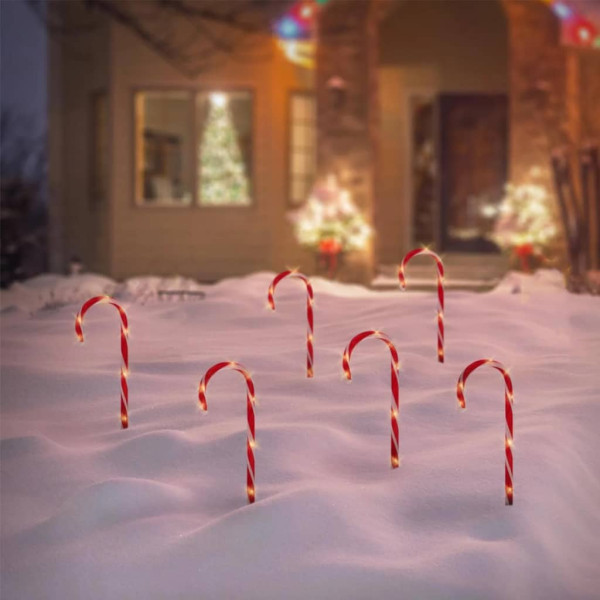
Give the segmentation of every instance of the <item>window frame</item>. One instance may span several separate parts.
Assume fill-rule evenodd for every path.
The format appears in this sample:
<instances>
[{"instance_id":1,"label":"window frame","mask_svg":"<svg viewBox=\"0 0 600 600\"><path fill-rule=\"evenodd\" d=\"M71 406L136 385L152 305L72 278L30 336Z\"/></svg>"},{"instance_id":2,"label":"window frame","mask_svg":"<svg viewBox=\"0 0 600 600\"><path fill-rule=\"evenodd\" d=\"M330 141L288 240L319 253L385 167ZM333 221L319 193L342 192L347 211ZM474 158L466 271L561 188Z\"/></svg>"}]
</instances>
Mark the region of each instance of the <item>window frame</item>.
<instances>
[{"instance_id":1,"label":"window frame","mask_svg":"<svg viewBox=\"0 0 600 600\"><path fill-rule=\"evenodd\" d=\"M148 85L132 87L130 98L130 107L132 118L131 150L132 164L132 202L134 207L138 209L163 210L196 210L209 211L213 210L222 211L256 210L258 204L257 197L257 158L256 154L258 146L256 136L258 130L257 126L256 89L250 85L238 86L225 85L197 86L166 86ZM200 201L198 185L200 180L197 168L193 168L191 173L192 199L191 203L154 204L150 202L145 202L140 190L138 164L140 157L138 151L138 133L137 100L142 93L175 92L185 93L189 96L191 109L188 116L190 129L193 133L193 149L192 164L197 167L199 157L198 146L198 132L197 98L202 94L209 94L215 92L222 92L226 94L240 92L247 93L251 103L250 111L251 133L251 158L249 168L250 188L251 192L250 203L246 205L235 204L221 205L203 205Z\"/></svg>"},{"instance_id":2,"label":"window frame","mask_svg":"<svg viewBox=\"0 0 600 600\"><path fill-rule=\"evenodd\" d=\"M292 193L293 175L292 171L293 165L293 130L294 126L293 117L293 103L294 97L301 96L308 97L314 100L316 109L317 96L315 91L303 88L297 88L288 90L286 118L287 141L286 148L286 174L285 178L286 186L286 201L288 209L299 209L303 204L294 202ZM317 177L317 171L318 161L317 157L318 145L317 137L318 133L317 120L317 116L315 112L314 162L315 167L313 177L313 184Z\"/></svg>"}]
</instances>

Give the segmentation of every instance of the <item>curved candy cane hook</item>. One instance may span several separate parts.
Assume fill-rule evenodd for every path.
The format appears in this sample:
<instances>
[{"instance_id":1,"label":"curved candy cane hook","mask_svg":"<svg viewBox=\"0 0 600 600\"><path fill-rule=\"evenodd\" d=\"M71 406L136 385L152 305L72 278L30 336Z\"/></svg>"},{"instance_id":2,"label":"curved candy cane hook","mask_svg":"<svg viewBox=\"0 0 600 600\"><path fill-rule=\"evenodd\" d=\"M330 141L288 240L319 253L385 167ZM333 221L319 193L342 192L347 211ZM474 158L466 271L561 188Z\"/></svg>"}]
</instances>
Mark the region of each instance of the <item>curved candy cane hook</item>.
<instances>
[{"instance_id":1,"label":"curved candy cane hook","mask_svg":"<svg viewBox=\"0 0 600 600\"><path fill-rule=\"evenodd\" d=\"M314 356L313 344L314 328L313 306L314 298L312 285L306 276L294 270L287 270L278 274L273 280L268 291L268 303L271 310L275 310L274 294L275 288L280 281L288 276L302 280L305 284L307 293L307 377L312 378L314 374L313 370Z\"/></svg>"},{"instance_id":2,"label":"curved candy cane hook","mask_svg":"<svg viewBox=\"0 0 600 600\"><path fill-rule=\"evenodd\" d=\"M427 248L415 249L406 254L399 267L398 272L399 281L402 289L406 289L405 269L408 262L415 256L422 254L432 256L436 262L437 270L438 309L437 314L438 334L437 343L438 361L444 363L444 268L441 258L435 253Z\"/></svg>"},{"instance_id":3,"label":"curved candy cane hook","mask_svg":"<svg viewBox=\"0 0 600 600\"><path fill-rule=\"evenodd\" d=\"M206 396L206 386L215 373L223 369L231 369L242 374L245 379L247 388L247 422L248 426L247 435L247 490L248 503L254 503L255 499L255 465L254 448L256 444L255 433L255 421L254 404L256 401L253 381L249 372L244 366L236 362L230 361L217 363L208 369L202 378L199 385L198 397L202 411L208 411Z\"/></svg>"},{"instance_id":4,"label":"curved candy cane hook","mask_svg":"<svg viewBox=\"0 0 600 600\"><path fill-rule=\"evenodd\" d=\"M513 476L513 412L512 407L514 399L512 381L506 368L499 362L492 359L480 359L467 366L461 374L457 383L457 397L459 404L462 409L466 409L466 404L464 394L464 387L467 379L471 373L481 366L488 365L499 371L503 376L505 384L505 420L506 424L505 429L505 505L512 505L514 493Z\"/></svg>"},{"instance_id":5,"label":"curved candy cane hook","mask_svg":"<svg viewBox=\"0 0 600 600\"><path fill-rule=\"evenodd\" d=\"M394 345L386 334L378 331L370 330L358 334L354 336L344 351L342 362L344 373L348 380L352 379L350 367L350 358L355 347L363 340L369 337L373 337L381 340L389 347L391 354L391 382L392 400L390 418L391 416L391 465L393 469L399 467L399 429L398 424L399 402L399 361L398 354Z\"/></svg>"},{"instance_id":6,"label":"curved candy cane hook","mask_svg":"<svg viewBox=\"0 0 600 600\"><path fill-rule=\"evenodd\" d=\"M89 309L96 304L101 303L110 304L116 308L119 314L121 322L120 331L120 337L122 360L123 364L121 370L120 378L121 386L120 405L121 425L123 429L128 428L128 392L127 377L129 373L128 350L128 345L127 338L129 333L127 316L122 307L113 299L108 296L98 296L90 299L83 304L75 320L75 331L79 341L83 343L84 339L82 326L84 316Z\"/></svg>"}]
</instances>

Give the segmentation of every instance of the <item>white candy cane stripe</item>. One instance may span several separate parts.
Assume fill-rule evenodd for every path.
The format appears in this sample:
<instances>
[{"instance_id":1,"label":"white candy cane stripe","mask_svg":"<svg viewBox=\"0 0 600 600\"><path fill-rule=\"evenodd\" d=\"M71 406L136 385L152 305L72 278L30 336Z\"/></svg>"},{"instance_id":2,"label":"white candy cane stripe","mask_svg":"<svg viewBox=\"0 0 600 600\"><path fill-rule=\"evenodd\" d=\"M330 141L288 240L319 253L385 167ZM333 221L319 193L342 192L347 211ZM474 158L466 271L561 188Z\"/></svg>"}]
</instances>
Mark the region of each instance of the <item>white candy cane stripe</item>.
<instances>
[{"instance_id":1,"label":"white candy cane stripe","mask_svg":"<svg viewBox=\"0 0 600 600\"><path fill-rule=\"evenodd\" d=\"M464 389L466 381L470 374L478 368L484 365L488 365L496 369L502 374L505 384L505 501L506 505L512 505L514 497L513 471L514 467L513 460L513 406L514 398L512 381L506 368L499 362L492 359L480 359L472 363L465 368L459 377L457 384L457 398L461 408L466 408L466 404L464 394Z\"/></svg>"},{"instance_id":2,"label":"white candy cane stripe","mask_svg":"<svg viewBox=\"0 0 600 600\"><path fill-rule=\"evenodd\" d=\"M210 380L214 374L223 369L232 369L242 374L245 378L247 389L247 439L246 448L247 466L246 489L249 503L254 503L256 494L255 487L255 464L254 449L256 444L255 429L255 416L254 405L256 401L253 381L247 369L239 363L230 361L218 363L209 368L202 378L199 385L198 396L200 404L202 410L207 411L206 388Z\"/></svg>"},{"instance_id":3,"label":"white candy cane stripe","mask_svg":"<svg viewBox=\"0 0 600 600\"><path fill-rule=\"evenodd\" d=\"M303 281L306 287L307 293L307 332L306 336L307 354L307 377L311 379L314 375L314 370L313 366L314 360L314 350L313 346L314 330L314 321L313 308L314 298L313 289L309 279L304 275L294 270L287 270L278 274L273 280L268 290L268 303L271 310L275 310L274 294L277 284L286 277L290 277L299 279Z\"/></svg>"},{"instance_id":4,"label":"white candy cane stripe","mask_svg":"<svg viewBox=\"0 0 600 600\"><path fill-rule=\"evenodd\" d=\"M75 320L75 332L80 342L84 341L83 331L82 327L85 314L94 305L100 303L110 304L116 308L120 317L120 342L122 358L122 365L120 375L120 413L121 425L123 429L128 428L129 421L128 414L128 389L127 378L129 374L128 345L128 322L126 314L122 307L118 303L108 296L98 296L90 299L83 304Z\"/></svg>"},{"instance_id":5,"label":"white candy cane stripe","mask_svg":"<svg viewBox=\"0 0 600 600\"><path fill-rule=\"evenodd\" d=\"M437 269L437 288L438 298L437 321L438 330L437 337L437 353L439 362L444 362L444 269L442 260L437 254L427 248L414 249L406 254L401 263L398 270L398 277L402 289L406 288L405 269L407 264L413 257L421 254L433 257L436 263Z\"/></svg>"}]
</instances>

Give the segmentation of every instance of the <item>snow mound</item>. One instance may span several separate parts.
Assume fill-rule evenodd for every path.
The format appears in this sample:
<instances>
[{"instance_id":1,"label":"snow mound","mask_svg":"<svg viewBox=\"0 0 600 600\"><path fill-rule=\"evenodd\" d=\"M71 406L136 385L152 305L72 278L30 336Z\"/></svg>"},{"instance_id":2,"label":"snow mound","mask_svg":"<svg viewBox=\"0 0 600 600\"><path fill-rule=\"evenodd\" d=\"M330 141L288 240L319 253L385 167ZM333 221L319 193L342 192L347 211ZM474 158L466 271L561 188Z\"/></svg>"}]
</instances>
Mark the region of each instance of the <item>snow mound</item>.
<instances>
[{"instance_id":1,"label":"snow mound","mask_svg":"<svg viewBox=\"0 0 600 600\"><path fill-rule=\"evenodd\" d=\"M171 277L165 278L152 276L131 278L122 283L118 283L106 277L94 274L69 276L55 275L44 275L22 282L15 283L7 290L3 290L0 295L0 304L3 311L14 309L30 313L34 313L43 309L60 307L69 304L81 304L91 297L101 295L109 295L117 299L142 303L155 299L169 300L175 298L181 300L203 298L206 287L191 279L180 277Z\"/></svg>"},{"instance_id":2,"label":"snow mound","mask_svg":"<svg viewBox=\"0 0 600 600\"><path fill-rule=\"evenodd\" d=\"M275 312L264 309L273 272L229 279L208 287L183 279L139 278L120 284L101 278L37 278L11 291L27 290L34 312L6 311L1 314L1 468L0 597L32 600L142 598L301 600L426 598L561 600L597 598L600 587L600 453L598 383L600 367L600 297L567 294L557 273L542 272L532 276L510 274L499 288L486 294L449 290L446 296L446 363L436 363L436 292L381 292L315 279L315 378L305 378L306 295L301 281L285 281L277 288ZM87 325L85 344L73 340L73 314L88 295L111 291L125 299L130 326L130 429L119 429L119 326L114 310L98 311ZM458 375L469 362L494 356L509 368L514 385L514 507L504 506L504 390L501 375L484 367L470 377L466 392L467 411L459 411L455 393ZM208 367L220 360L239 360L252 371L256 389L256 503L246 504L246 394L244 378L228 370L210 381L207 413L198 410L197 384ZM353 335L365 329L380 329L389 335L400 354L400 469L390 469L390 354L381 342L366 340L352 355L353 382L342 381L342 351ZM207 291L203 302L156 302L159 289Z\"/></svg>"}]
</instances>

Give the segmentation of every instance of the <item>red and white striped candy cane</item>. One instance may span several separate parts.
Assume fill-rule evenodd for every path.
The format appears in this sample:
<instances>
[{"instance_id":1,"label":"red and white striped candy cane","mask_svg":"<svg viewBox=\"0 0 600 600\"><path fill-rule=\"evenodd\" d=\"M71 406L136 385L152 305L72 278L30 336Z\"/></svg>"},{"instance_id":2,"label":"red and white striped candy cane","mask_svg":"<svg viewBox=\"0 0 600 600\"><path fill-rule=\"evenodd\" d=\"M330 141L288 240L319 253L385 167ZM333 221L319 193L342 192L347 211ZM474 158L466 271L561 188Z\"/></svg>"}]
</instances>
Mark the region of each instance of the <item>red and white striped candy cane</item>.
<instances>
[{"instance_id":1,"label":"red and white striped candy cane","mask_svg":"<svg viewBox=\"0 0 600 600\"><path fill-rule=\"evenodd\" d=\"M123 429L128 428L129 421L128 416L128 391L127 378L129 373L128 350L128 344L127 339L129 331L126 313L118 303L108 296L98 296L90 299L83 304L75 320L75 332L80 342L84 341L82 326L84 316L89 309L96 304L101 303L109 304L113 306L118 310L121 322L120 331L121 353L123 362L120 375L121 387L120 403L121 425Z\"/></svg>"},{"instance_id":2,"label":"red and white striped candy cane","mask_svg":"<svg viewBox=\"0 0 600 600\"><path fill-rule=\"evenodd\" d=\"M350 367L350 358L355 347L363 340L370 337L382 340L387 345L390 350L392 358L391 363L391 382L392 400L390 417L391 417L391 467L396 469L399 465L399 429L398 424L399 402L399 360L397 351L394 345L386 334L378 331L368 330L354 336L344 351L342 363L345 376L348 380L352 379Z\"/></svg>"},{"instance_id":3,"label":"red and white striped candy cane","mask_svg":"<svg viewBox=\"0 0 600 600\"><path fill-rule=\"evenodd\" d=\"M302 280L306 284L307 296L307 377L310 378L314 375L313 369L314 355L313 345L314 325L313 309L312 306L314 301L313 288L308 278L304 275L294 270L287 270L278 274L273 280L268 291L268 303L271 310L275 310L274 294L275 288L280 281L288 276Z\"/></svg>"},{"instance_id":4,"label":"red and white striped candy cane","mask_svg":"<svg viewBox=\"0 0 600 600\"><path fill-rule=\"evenodd\" d=\"M480 359L467 366L461 374L457 383L457 397L459 404L462 409L466 408L464 393L464 388L466 381L470 374L482 365L488 365L496 369L502 374L505 384L505 491L506 505L512 505L514 492L513 477L513 412L512 407L514 399L512 381L505 367L500 363L492 359Z\"/></svg>"},{"instance_id":5,"label":"red and white striped candy cane","mask_svg":"<svg viewBox=\"0 0 600 600\"><path fill-rule=\"evenodd\" d=\"M225 368L234 370L242 374L245 379L247 388L247 447L246 451L247 457L247 484L246 489L249 504L255 502L255 465L254 448L256 444L255 431L255 419L254 404L256 401L253 381L247 369L239 363L230 361L217 363L208 369L202 378L199 385L198 397L202 411L208 411L206 396L206 386L215 373Z\"/></svg>"},{"instance_id":6,"label":"red and white striped candy cane","mask_svg":"<svg viewBox=\"0 0 600 600\"><path fill-rule=\"evenodd\" d=\"M438 303L437 319L438 329L437 350L439 362L444 362L444 269L442 260L436 253L426 248L415 249L407 253L400 265L398 271L398 277L402 289L406 289L405 269L408 262L415 256L422 254L432 256L436 262L437 268L437 281Z\"/></svg>"}]
</instances>

